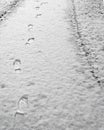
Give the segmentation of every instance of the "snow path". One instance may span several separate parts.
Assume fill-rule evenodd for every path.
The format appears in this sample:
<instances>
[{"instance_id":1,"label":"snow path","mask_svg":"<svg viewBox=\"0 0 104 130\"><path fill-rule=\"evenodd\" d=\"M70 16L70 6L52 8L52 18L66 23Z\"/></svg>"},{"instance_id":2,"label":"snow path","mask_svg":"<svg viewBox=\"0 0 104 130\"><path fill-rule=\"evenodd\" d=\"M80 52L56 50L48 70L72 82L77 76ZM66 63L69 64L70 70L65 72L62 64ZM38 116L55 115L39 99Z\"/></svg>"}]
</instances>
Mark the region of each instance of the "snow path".
<instances>
[{"instance_id":1,"label":"snow path","mask_svg":"<svg viewBox=\"0 0 104 130\"><path fill-rule=\"evenodd\" d=\"M1 29L0 40L0 53L1 59L0 70L2 75L1 76L4 80L9 81L13 83L18 87L22 85L27 79L30 80L32 76L35 78L40 79L42 78L38 78L47 72L49 69L50 77L52 72L53 74L54 78L58 76L64 75L65 76L67 71L72 67L71 64L73 64L74 60L74 54L72 46L68 40L70 37L70 33L68 29L67 29L69 25L67 23L64 18L65 14L66 4L64 0L56 1L51 1L51 0L46 3L39 1L41 2L36 2L32 0L27 0L24 4L24 6L19 7L19 8L16 13L14 13L12 17L7 21ZM21 62L20 66L18 65L17 64L17 69L20 67L21 71L17 74L13 65L15 59L19 59ZM39 6L39 4L41 9L36 11L35 7ZM41 16L35 17L39 14L41 14ZM49 79L45 79L48 80L52 80L51 78ZM31 43L27 43L29 42L29 39ZM45 76L42 77L45 78Z\"/></svg>"},{"instance_id":2,"label":"snow path","mask_svg":"<svg viewBox=\"0 0 104 130\"><path fill-rule=\"evenodd\" d=\"M72 36L72 33L70 31L70 25L66 22L65 17L68 17L66 13L67 5L67 0L41 0L37 1L33 0L27 0L12 14L0 27L0 78L1 88L0 95L1 105L5 102L9 102L8 108L1 108L0 112L9 114L13 115L17 107L17 103L20 97L27 93L29 100L30 105L28 109L30 115L35 112L37 105L36 103L40 103L40 105L45 106L47 110L47 115L54 113L54 107L59 110L66 104L67 106L67 101L70 96L70 102L72 99L72 91L69 91L72 89L73 79L76 74L73 66L77 64L76 59L75 51L73 47L73 43L69 40ZM24 105L20 107L24 110ZM41 99L44 102L40 102ZM41 106L40 109L44 109ZM27 113L27 108L26 111Z\"/></svg>"}]
</instances>

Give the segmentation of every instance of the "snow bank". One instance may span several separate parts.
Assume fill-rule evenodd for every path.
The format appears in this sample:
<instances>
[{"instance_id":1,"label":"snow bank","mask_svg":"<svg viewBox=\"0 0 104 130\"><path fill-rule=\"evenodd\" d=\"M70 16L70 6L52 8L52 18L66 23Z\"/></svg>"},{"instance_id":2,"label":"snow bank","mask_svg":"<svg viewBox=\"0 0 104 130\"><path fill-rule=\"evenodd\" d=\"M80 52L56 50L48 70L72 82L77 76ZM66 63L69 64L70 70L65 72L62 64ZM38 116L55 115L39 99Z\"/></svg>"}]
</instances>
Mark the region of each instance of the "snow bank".
<instances>
[{"instance_id":1,"label":"snow bank","mask_svg":"<svg viewBox=\"0 0 104 130\"><path fill-rule=\"evenodd\" d=\"M8 10L9 10L16 6L17 4L20 0L0 0L0 18L2 18L6 13L7 15Z\"/></svg>"}]
</instances>

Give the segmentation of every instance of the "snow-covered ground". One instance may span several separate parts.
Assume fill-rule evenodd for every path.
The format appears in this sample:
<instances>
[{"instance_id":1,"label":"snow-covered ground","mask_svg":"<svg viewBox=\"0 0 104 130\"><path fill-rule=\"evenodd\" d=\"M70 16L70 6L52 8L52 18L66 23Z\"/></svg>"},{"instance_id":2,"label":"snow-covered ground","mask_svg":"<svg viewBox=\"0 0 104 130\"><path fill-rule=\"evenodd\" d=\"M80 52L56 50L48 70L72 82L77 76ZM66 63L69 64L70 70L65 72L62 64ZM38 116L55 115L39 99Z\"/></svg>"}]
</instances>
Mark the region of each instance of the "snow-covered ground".
<instances>
[{"instance_id":1,"label":"snow-covered ground","mask_svg":"<svg viewBox=\"0 0 104 130\"><path fill-rule=\"evenodd\" d=\"M2 12L7 11L10 7L10 6L14 5L12 4L16 2L20 0L0 0L0 16Z\"/></svg>"},{"instance_id":2,"label":"snow-covered ground","mask_svg":"<svg viewBox=\"0 0 104 130\"><path fill-rule=\"evenodd\" d=\"M77 20L74 15L76 10L78 14L82 8L77 7L80 3L80 1L68 0L24 0L18 7L14 8L9 16L7 14L0 25L0 130L103 130L103 125L100 124L100 120L103 119L103 115L98 116L97 113L101 114L97 106L99 102L98 100L103 96L100 89L93 79L91 79L91 74L83 66L82 62L86 64L87 67L89 67L87 63L82 60L78 55L78 47L77 43L81 41L81 39L77 39L78 31L76 28L77 22L81 21L82 17ZM80 56L84 55L82 50ZM96 119L97 116L99 119ZM99 126L97 123L98 120ZM73 5L75 6L73 9Z\"/></svg>"},{"instance_id":3,"label":"snow-covered ground","mask_svg":"<svg viewBox=\"0 0 104 130\"><path fill-rule=\"evenodd\" d=\"M0 82L1 86L0 97L0 105L1 103L0 112L0 128L2 129L6 128L11 129L9 128L15 127L12 129L19 128L28 130L37 129L48 129L53 130L66 128L66 126L68 119L64 119L64 123L62 118L69 113L69 108L75 105L69 105L73 99L72 92L69 90L73 89L74 78L75 72L72 65L75 65L75 54L74 50L73 45L70 40L71 36L70 27L67 22L65 18L68 17L66 13L67 11L67 1L63 0L55 1L57 0L42 0L38 1L32 0L27 0L9 17L0 27L0 65ZM28 99L28 105L26 104Z\"/></svg>"}]
</instances>

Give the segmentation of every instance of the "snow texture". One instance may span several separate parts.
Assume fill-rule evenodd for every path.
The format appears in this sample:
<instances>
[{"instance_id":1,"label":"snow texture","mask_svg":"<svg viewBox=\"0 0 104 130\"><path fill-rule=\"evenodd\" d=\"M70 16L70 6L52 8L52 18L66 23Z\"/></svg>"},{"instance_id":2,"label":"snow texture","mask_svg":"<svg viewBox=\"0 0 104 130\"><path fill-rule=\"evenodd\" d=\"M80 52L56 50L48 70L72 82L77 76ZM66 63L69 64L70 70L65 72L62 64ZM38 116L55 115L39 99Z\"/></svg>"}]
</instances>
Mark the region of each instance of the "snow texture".
<instances>
[{"instance_id":1,"label":"snow texture","mask_svg":"<svg viewBox=\"0 0 104 130\"><path fill-rule=\"evenodd\" d=\"M16 0L0 0L0 130L104 130L104 56L104 9L102 0L22 0L24 1Z\"/></svg>"}]
</instances>

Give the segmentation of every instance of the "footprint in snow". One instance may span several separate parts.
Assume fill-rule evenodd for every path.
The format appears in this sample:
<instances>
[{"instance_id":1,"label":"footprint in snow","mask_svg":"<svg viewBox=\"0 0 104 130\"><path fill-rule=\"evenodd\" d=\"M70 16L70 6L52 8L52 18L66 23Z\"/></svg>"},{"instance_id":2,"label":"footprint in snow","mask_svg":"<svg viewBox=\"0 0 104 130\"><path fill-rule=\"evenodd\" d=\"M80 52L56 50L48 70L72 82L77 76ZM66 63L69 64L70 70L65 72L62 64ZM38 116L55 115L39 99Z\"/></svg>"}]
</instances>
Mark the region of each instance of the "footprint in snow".
<instances>
[{"instance_id":1,"label":"footprint in snow","mask_svg":"<svg viewBox=\"0 0 104 130\"><path fill-rule=\"evenodd\" d=\"M43 5L48 4L48 2L43 2L39 5Z\"/></svg>"},{"instance_id":2,"label":"footprint in snow","mask_svg":"<svg viewBox=\"0 0 104 130\"><path fill-rule=\"evenodd\" d=\"M25 111L25 110L28 106L28 94L24 94L23 97L22 95L18 101L18 109L21 111Z\"/></svg>"},{"instance_id":3,"label":"footprint in snow","mask_svg":"<svg viewBox=\"0 0 104 130\"><path fill-rule=\"evenodd\" d=\"M37 18L41 16L43 14L40 13L35 16Z\"/></svg>"},{"instance_id":4,"label":"footprint in snow","mask_svg":"<svg viewBox=\"0 0 104 130\"><path fill-rule=\"evenodd\" d=\"M40 9L40 6L36 6L35 9L38 10Z\"/></svg>"},{"instance_id":5,"label":"footprint in snow","mask_svg":"<svg viewBox=\"0 0 104 130\"><path fill-rule=\"evenodd\" d=\"M19 59L15 59L13 63L14 68L15 72L20 72L21 70L21 66L20 68L21 64L21 60Z\"/></svg>"},{"instance_id":6,"label":"footprint in snow","mask_svg":"<svg viewBox=\"0 0 104 130\"><path fill-rule=\"evenodd\" d=\"M26 114L28 106L28 94L24 94L24 95L20 97L18 101L17 106L18 107L14 115L15 118L18 114L19 115L24 116Z\"/></svg>"},{"instance_id":7,"label":"footprint in snow","mask_svg":"<svg viewBox=\"0 0 104 130\"><path fill-rule=\"evenodd\" d=\"M30 37L26 43L26 45L29 45L33 43L35 39L36 38L32 37L31 38Z\"/></svg>"},{"instance_id":8,"label":"footprint in snow","mask_svg":"<svg viewBox=\"0 0 104 130\"><path fill-rule=\"evenodd\" d=\"M29 24L28 27L28 31L32 31L33 29L33 24Z\"/></svg>"}]
</instances>

